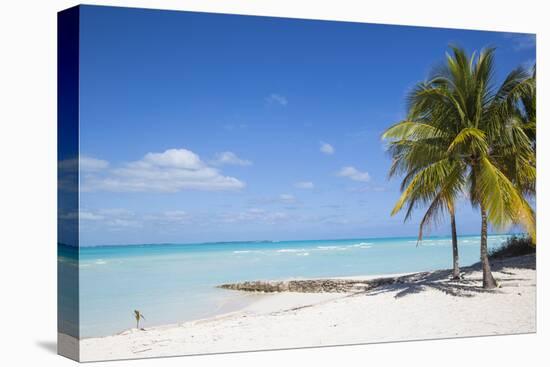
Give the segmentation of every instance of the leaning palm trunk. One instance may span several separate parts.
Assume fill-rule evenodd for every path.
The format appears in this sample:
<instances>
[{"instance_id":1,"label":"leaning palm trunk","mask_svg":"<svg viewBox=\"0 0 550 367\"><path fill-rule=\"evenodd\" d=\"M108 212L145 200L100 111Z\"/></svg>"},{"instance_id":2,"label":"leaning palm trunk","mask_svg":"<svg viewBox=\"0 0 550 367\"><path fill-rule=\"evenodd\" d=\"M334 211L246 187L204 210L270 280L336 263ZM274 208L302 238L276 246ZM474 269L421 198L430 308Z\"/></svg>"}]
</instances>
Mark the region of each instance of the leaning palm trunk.
<instances>
[{"instance_id":1,"label":"leaning palm trunk","mask_svg":"<svg viewBox=\"0 0 550 367\"><path fill-rule=\"evenodd\" d=\"M480 258L482 267L483 275L483 288L488 289L496 288L497 284L492 274L488 257L487 244L487 214L485 208L481 205L481 214L482 220L481 229L480 252Z\"/></svg>"},{"instance_id":2,"label":"leaning palm trunk","mask_svg":"<svg viewBox=\"0 0 550 367\"><path fill-rule=\"evenodd\" d=\"M452 280L456 280L460 278L459 258L458 249L458 243L457 236L456 221L454 212L451 212L450 216L451 218L452 241L452 247L453 265Z\"/></svg>"}]
</instances>

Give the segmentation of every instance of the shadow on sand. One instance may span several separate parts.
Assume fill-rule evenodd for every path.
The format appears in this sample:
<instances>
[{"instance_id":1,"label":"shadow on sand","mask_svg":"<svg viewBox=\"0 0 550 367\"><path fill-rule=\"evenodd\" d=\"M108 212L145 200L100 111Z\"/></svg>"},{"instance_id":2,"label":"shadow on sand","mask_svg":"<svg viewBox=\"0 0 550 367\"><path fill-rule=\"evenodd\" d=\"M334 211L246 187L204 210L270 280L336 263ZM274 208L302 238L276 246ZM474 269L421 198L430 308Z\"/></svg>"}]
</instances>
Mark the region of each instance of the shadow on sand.
<instances>
[{"instance_id":1,"label":"shadow on sand","mask_svg":"<svg viewBox=\"0 0 550 367\"><path fill-rule=\"evenodd\" d=\"M524 279L514 277L515 274L514 269L536 269L536 256L532 254L512 258L498 259L491 260L491 265L493 273L500 287L492 290L486 290L481 287L482 282L481 275L481 266L479 262L471 266L461 268L461 280L451 280L451 270L441 270L430 272L424 272L403 276L397 277L394 282L377 286L360 293L360 294L369 296L396 291L395 298L398 298L417 293L430 289L435 289L449 295L463 297L473 297L477 293L498 293L502 287L506 287L512 282L516 282Z\"/></svg>"}]
</instances>

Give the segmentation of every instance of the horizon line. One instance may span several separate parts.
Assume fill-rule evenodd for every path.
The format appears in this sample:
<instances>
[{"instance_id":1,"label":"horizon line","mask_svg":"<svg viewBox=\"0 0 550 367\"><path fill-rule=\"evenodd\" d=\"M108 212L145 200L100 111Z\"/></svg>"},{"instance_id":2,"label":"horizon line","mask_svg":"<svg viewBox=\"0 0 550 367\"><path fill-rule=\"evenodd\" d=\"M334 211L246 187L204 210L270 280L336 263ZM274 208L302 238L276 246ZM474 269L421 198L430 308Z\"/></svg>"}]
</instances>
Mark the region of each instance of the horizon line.
<instances>
[{"instance_id":1,"label":"horizon line","mask_svg":"<svg viewBox=\"0 0 550 367\"><path fill-rule=\"evenodd\" d=\"M80 248L83 247L88 248L111 247L151 246L156 246L199 245L229 244L242 243L269 243L292 242L323 241L367 240L384 239L408 239L412 238L417 239L417 236L406 235L402 236L394 236L366 237L342 238L316 239L288 240L242 240L220 241L192 242L184 242L180 243L176 242L137 243L123 244L124 243L114 244L90 245L79 245L77 246L58 242L58 246L76 247ZM488 236L509 235L525 235L525 232L508 232L504 233L489 233ZM452 237L449 235L433 235L422 237L425 239L445 237ZM456 237L465 237L480 236L480 234L461 234Z\"/></svg>"}]
</instances>

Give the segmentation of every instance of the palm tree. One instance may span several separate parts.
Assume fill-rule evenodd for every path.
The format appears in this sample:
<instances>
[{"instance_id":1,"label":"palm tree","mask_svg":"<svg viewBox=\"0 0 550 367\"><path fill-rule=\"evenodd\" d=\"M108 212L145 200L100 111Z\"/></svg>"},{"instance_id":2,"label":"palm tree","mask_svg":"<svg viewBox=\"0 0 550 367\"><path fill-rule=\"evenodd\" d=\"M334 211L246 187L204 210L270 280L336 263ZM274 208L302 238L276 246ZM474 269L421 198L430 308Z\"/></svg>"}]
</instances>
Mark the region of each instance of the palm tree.
<instances>
[{"instance_id":1,"label":"palm tree","mask_svg":"<svg viewBox=\"0 0 550 367\"><path fill-rule=\"evenodd\" d=\"M509 102L516 112L526 134L534 145L536 142L536 65L533 65L531 72L531 76L518 86L516 93L513 94Z\"/></svg>"},{"instance_id":2,"label":"palm tree","mask_svg":"<svg viewBox=\"0 0 550 367\"><path fill-rule=\"evenodd\" d=\"M518 96L522 95L530 75L521 67L511 71L497 89L494 84L494 49L490 48L468 57L465 51L452 46L452 55L448 55L444 65L434 70L429 80L416 86L409 96L409 118L391 127L384 135L399 146L416 147L401 149L405 152L411 150L411 157L406 164L403 192L393 211L400 211L405 203L409 203L408 214L416 205L429 204L425 217L431 221L450 203L454 203L460 192L465 191L472 205L480 209L481 220L480 260L482 264L484 289L498 286L491 273L487 252L488 222L499 229L516 222L522 225L535 241L535 215L524 195L528 187L534 187L536 175L534 151L532 141L526 133L525 127L518 115Z\"/></svg>"},{"instance_id":3,"label":"palm tree","mask_svg":"<svg viewBox=\"0 0 550 367\"><path fill-rule=\"evenodd\" d=\"M456 176L456 182L452 185L443 186L443 180L453 171L455 163L445 157L446 147L441 140L417 140L405 137L410 124L404 122L391 127L385 131L382 137L390 140L388 149L393 158L389 176L393 177L399 173L405 175L401 187L403 194L391 213L392 216L398 213L407 202L408 208L406 212L405 221L409 219L414 208L419 205L429 206L420 223L418 237L418 242L422 241L423 234L425 227L437 220L440 214L444 211L448 212L450 218L452 241L452 252L453 264L452 279L457 281L460 277L458 246L455 212L455 202L463 183L460 176ZM415 176L435 161L440 161L439 170L433 170L432 174ZM412 187L408 185L416 178ZM408 119L413 120L412 116Z\"/></svg>"},{"instance_id":4,"label":"palm tree","mask_svg":"<svg viewBox=\"0 0 550 367\"><path fill-rule=\"evenodd\" d=\"M136 327L139 331L139 324L141 319L145 319L144 315L138 310L134 310L134 316L136 320Z\"/></svg>"},{"instance_id":5,"label":"palm tree","mask_svg":"<svg viewBox=\"0 0 550 367\"><path fill-rule=\"evenodd\" d=\"M533 154L529 157L525 157L532 160L527 166L535 168L536 164L535 158L536 150L536 69L534 65L530 76L517 86L510 95L504 106L515 115L515 123L521 126L525 134L529 139L533 149ZM535 184L535 179L527 175L527 180L524 175L517 175L516 173L521 171L525 163L521 156L516 159L509 160L504 168L508 173L515 185L517 185L524 195L528 197L534 197L536 189Z\"/></svg>"}]
</instances>

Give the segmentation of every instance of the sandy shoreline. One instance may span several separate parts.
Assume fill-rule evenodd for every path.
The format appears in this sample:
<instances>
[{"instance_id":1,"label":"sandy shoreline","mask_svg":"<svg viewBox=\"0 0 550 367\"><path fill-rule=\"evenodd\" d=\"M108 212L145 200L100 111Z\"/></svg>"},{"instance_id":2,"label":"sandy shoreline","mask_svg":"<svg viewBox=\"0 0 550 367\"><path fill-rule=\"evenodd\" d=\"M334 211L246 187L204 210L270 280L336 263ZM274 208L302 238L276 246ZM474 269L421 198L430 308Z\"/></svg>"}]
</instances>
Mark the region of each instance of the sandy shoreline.
<instances>
[{"instance_id":1,"label":"sandy shoreline","mask_svg":"<svg viewBox=\"0 0 550 367\"><path fill-rule=\"evenodd\" d=\"M137 358L304 347L470 336L536 332L536 286L535 255L528 255L492 262L494 274L502 287L492 291L485 291L480 288L481 273L477 265L464 269L464 279L459 282L449 282L449 270L443 270L405 275L404 281L362 292L352 293L296 293L288 292L267 294L242 310L207 319L148 328L141 330L132 329L112 336L80 340L80 361L86 361ZM376 278L374 276L351 278L367 280Z\"/></svg>"}]
</instances>

